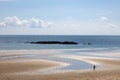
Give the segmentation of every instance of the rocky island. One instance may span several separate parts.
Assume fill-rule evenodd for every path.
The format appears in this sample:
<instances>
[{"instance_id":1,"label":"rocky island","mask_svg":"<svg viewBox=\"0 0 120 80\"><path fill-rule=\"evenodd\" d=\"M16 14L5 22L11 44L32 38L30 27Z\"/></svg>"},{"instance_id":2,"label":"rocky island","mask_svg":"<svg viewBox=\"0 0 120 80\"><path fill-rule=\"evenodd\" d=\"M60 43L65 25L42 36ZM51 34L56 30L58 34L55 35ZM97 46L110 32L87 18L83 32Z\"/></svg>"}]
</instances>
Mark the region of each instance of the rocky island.
<instances>
[{"instance_id":1,"label":"rocky island","mask_svg":"<svg viewBox=\"0 0 120 80\"><path fill-rule=\"evenodd\" d=\"M25 43L37 44L62 44L67 45L71 44L75 45L79 44L77 42L69 41L62 41L64 42L60 41L39 41L35 42L27 42Z\"/></svg>"}]
</instances>

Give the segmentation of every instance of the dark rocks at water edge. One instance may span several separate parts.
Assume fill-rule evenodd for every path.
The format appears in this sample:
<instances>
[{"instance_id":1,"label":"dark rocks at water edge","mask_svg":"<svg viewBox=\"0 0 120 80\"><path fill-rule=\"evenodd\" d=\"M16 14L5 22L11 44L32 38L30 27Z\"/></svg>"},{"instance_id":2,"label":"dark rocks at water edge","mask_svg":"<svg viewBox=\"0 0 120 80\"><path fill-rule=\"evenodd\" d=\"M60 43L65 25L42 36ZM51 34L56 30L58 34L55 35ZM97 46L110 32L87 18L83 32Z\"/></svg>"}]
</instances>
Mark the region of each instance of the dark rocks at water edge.
<instances>
[{"instance_id":1,"label":"dark rocks at water edge","mask_svg":"<svg viewBox=\"0 0 120 80\"><path fill-rule=\"evenodd\" d=\"M62 42L60 41L39 41L37 42L27 42L25 43L37 44L62 44L66 45L70 44L77 45L78 43L77 42L67 41Z\"/></svg>"},{"instance_id":2,"label":"dark rocks at water edge","mask_svg":"<svg viewBox=\"0 0 120 80\"><path fill-rule=\"evenodd\" d=\"M84 43L82 44L84 45L92 45L92 43L88 42Z\"/></svg>"}]
</instances>

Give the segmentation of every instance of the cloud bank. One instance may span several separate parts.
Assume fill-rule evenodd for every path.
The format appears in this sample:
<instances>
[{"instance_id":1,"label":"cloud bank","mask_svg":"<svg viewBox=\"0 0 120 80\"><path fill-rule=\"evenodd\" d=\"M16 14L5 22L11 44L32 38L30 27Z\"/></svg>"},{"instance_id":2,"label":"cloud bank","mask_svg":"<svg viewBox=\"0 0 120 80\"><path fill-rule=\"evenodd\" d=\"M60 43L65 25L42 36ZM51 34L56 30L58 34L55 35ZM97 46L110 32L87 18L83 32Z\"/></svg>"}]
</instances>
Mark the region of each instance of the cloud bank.
<instances>
[{"instance_id":1,"label":"cloud bank","mask_svg":"<svg viewBox=\"0 0 120 80\"><path fill-rule=\"evenodd\" d=\"M112 27L113 28L118 27L118 26L111 22L111 21L108 17L104 16L102 16L102 18L101 16L99 20L102 22L100 23L107 27Z\"/></svg>"},{"instance_id":2,"label":"cloud bank","mask_svg":"<svg viewBox=\"0 0 120 80\"><path fill-rule=\"evenodd\" d=\"M35 27L39 28L52 26L54 24L52 22L48 22L40 19L35 18L27 19L21 19L16 16L11 16L13 17L6 17L1 21L0 22L0 27L31 27L35 28L33 27L37 28Z\"/></svg>"}]
</instances>

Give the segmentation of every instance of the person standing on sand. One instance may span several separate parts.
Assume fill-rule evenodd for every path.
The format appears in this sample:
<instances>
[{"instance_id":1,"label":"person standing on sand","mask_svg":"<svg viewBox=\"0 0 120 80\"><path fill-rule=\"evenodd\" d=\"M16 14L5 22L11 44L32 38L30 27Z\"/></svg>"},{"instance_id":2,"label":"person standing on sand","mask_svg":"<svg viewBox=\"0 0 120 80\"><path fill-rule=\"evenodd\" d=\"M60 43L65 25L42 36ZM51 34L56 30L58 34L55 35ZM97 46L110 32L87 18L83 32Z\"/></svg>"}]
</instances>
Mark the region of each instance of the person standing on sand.
<instances>
[{"instance_id":1,"label":"person standing on sand","mask_svg":"<svg viewBox=\"0 0 120 80\"><path fill-rule=\"evenodd\" d=\"M95 71L96 66L94 64L93 69Z\"/></svg>"}]
</instances>

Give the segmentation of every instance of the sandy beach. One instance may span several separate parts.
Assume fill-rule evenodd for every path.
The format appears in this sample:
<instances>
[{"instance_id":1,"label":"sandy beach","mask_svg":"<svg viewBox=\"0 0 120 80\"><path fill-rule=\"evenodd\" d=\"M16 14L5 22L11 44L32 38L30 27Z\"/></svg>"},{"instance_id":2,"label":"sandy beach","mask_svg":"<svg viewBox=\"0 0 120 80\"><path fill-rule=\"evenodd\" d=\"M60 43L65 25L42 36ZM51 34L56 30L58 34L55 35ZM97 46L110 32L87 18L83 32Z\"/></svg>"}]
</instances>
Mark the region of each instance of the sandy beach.
<instances>
[{"instance_id":1,"label":"sandy beach","mask_svg":"<svg viewBox=\"0 0 120 80\"><path fill-rule=\"evenodd\" d=\"M2 61L0 63L0 73L8 73L23 72L31 70L42 69L44 69L49 68L55 66L60 66L60 63L54 61L40 60L27 60L29 59L23 60L24 59L20 60L21 59L17 60L18 59L14 60L10 60Z\"/></svg>"},{"instance_id":2,"label":"sandy beach","mask_svg":"<svg viewBox=\"0 0 120 80\"><path fill-rule=\"evenodd\" d=\"M31 51L14 51L14 55L13 54L11 50L10 52L4 51L5 54L3 54L3 52L2 50L0 57L2 57L3 59L1 60L0 61L0 80L120 80L120 60L118 59L107 58L104 54L105 57L104 58L91 56L84 56L68 55L70 56L64 55L53 55L53 56L66 58L78 60L86 62L90 64L97 65L98 65L98 69L97 67L95 71L94 71L91 66L91 69L73 71L63 72L59 72L48 74L36 74L32 75L26 74L13 75L13 73L29 72L30 71L31 73L36 71L37 70L44 70L54 68L54 67L65 66L65 63L63 62L55 61L51 61L40 59L27 59L20 57L19 59L19 55L32 54ZM48 56L48 54L51 54L55 51L53 50L40 50L36 51L33 51L33 53L37 54L44 55L45 52ZM17 56L17 59L11 58L10 59L7 57L12 56ZM116 55L114 53L110 53L111 56L112 54L115 56L116 56L120 54L120 53L116 53L118 54ZM6 58L4 60L3 56ZM108 52L107 56L109 54Z\"/></svg>"}]
</instances>

